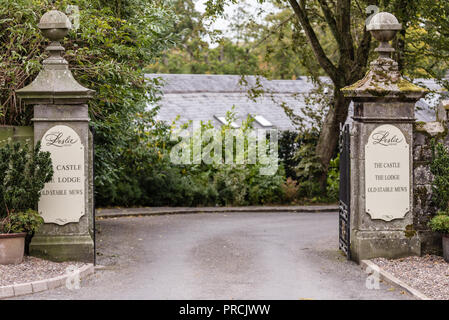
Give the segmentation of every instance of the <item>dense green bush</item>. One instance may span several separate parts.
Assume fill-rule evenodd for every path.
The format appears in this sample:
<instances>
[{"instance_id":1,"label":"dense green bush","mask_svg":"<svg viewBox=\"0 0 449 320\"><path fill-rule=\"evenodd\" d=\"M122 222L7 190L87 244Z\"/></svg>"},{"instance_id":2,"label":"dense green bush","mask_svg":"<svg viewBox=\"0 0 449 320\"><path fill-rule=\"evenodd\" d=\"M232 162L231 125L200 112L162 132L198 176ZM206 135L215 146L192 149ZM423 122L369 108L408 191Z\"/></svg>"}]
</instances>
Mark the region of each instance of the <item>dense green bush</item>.
<instances>
[{"instance_id":1,"label":"dense green bush","mask_svg":"<svg viewBox=\"0 0 449 320\"><path fill-rule=\"evenodd\" d=\"M0 149L0 233L19 232L27 232L32 233L43 223L42 219L36 211L38 202L40 198L40 193L46 183L52 179L53 173L53 168L49 152L44 152L40 151L40 143L36 143L34 151L30 144L13 143L9 139Z\"/></svg>"},{"instance_id":2,"label":"dense green bush","mask_svg":"<svg viewBox=\"0 0 449 320\"><path fill-rule=\"evenodd\" d=\"M286 176L292 179L285 188L290 189L290 192L297 188L298 198L299 202L321 202L325 203L338 201L339 189L339 155L336 149L335 157L330 163L325 181L321 183L321 179L323 170L315 151L318 142L319 134L317 128L308 129L304 127L301 131L296 133L296 139L294 132L288 132L280 141L280 155L283 162L288 170L285 171L291 173ZM283 151L289 149L290 152Z\"/></svg>"},{"instance_id":3,"label":"dense green bush","mask_svg":"<svg viewBox=\"0 0 449 320\"><path fill-rule=\"evenodd\" d=\"M449 234L449 217L448 213L443 211L439 211L439 213L434 217L433 217L429 223L430 228L435 232L439 232L445 234Z\"/></svg>"},{"instance_id":4,"label":"dense green bush","mask_svg":"<svg viewBox=\"0 0 449 320\"><path fill-rule=\"evenodd\" d=\"M34 149L28 144L12 143L10 140L0 148L0 217L4 217L10 212L26 211L28 209L37 209L37 204L40 197L40 192L46 183L50 181L53 175L53 169L49 152L44 152L40 151L40 143L37 143Z\"/></svg>"},{"instance_id":5,"label":"dense green bush","mask_svg":"<svg viewBox=\"0 0 449 320\"><path fill-rule=\"evenodd\" d=\"M305 138L295 154L296 168L296 173L300 188L299 191L300 197L313 201L321 201L321 199L325 197L320 186L318 178L321 175L322 169L320 162L315 152L316 145L318 136L310 132Z\"/></svg>"},{"instance_id":6,"label":"dense green bush","mask_svg":"<svg viewBox=\"0 0 449 320\"><path fill-rule=\"evenodd\" d=\"M327 179L327 188L326 188L328 201L333 202L337 202L339 198L339 194L340 172L339 168L340 162L340 153L336 158L331 160L328 172Z\"/></svg>"},{"instance_id":7,"label":"dense green bush","mask_svg":"<svg viewBox=\"0 0 449 320\"><path fill-rule=\"evenodd\" d=\"M95 183L99 198L104 203L109 196L117 191L117 185L127 183L122 180L128 176L124 174L130 164L136 164L142 157L142 148L135 150L133 146L138 134L140 124L151 128L155 112L145 112L148 103L155 103L158 81L145 79L142 69L153 62L164 50L172 45L176 39L176 35L172 33L176 18L170 7L171 2L152 0L2 0L0 8L0 116L0 125L30 125L33 109L22 105L15 95L16 90L28 84L36 77L42 66L42 61L47 55L44 49L49 43L45 40L37 26L40 18L47 10L57 9L65 13L68 5L78 5L80 15L79 28L71 30L68 36L62 43L66 50L64 56L68 61L75 78L83 85L96 91L96 95L89 103L89 115L96 130L96 160L95 164L96 176Z\"/></svg>"},{"instance_id":8,"label":"dense green bush","mask_svg":"<svg viewBox=\"0 0 449 320\"><path fill-rule=\"evenodd\" d=\"M34 235L34 234L40 227L44 223L43 219L37 211L32 209L27 209L29 210L18 212L14 212L10 213L6 218L0 219L0 233L20 233L25 232L30 235Z\"/></svg>"},{"instance_id":9,"label":"dense green bush","mask_svg":"<svg viewBox=\"0 0 449 320\"><path fill-rule=\"evenodd\" d=\"M170 127L163 123L155 123L151 129L141 126L137 138L129 146L133 156L128 157L126 152L122 160L126 165L120 178L120 182L108 189L102 190L101 195L98 199L100 205L138 206L206 206L229 205L250 205L272 203L280 203L284 201L284 193L282 187L285 177L282 164L273 175L260 175L261 170L264 166L259 162L252 164L247 163L241 164L206 163L194 164L176 164L171 161L170 155L172 148L182 140L171 138L176 126ZM247 124L244 123L241 133L246 138L251 129L251 119L248 119ZM212 127L210 123L204 123L196 134L203 133ZM222 131L230 128L223 126ZM233 157L236 151L234 143ZM232 111L228 117L233 116Z\"/></svg>"},{"instance_id":10,"label":"dense green bush","mask_svg":"<svg viewBox=\"0 0 449 320\"><path fill-rule=\"evenodd\" d=\"M284 192L289 195L285 201L290 202L334 202L338 200L339 188L339 155L331 161L328 172L325 191L322 187L319 182L322 171L321 165L316 156L315 151L319 135L316 130L310 130L304 129L300 131L284 131L280 133L279 142L279 156L285 169L286 176L289 180L284 183ZM295 199L291 198L295 194Z\"/></svg>"},{"instance_id":11,"label":"dense green bush","mask_svg":"<svg viewBox=\"0 0 449 320\"><path fill-rule=\"evenodd\" d=\"M298 179L296 172L297 160L295 156L303 142L303 136L296 131L291 130L281 131L279 137L279 157L283 164L286 172L286 176L294 180Z\"/></svg>"},{"instance_id":12,"label":"dense green bush","mask_svg":"<svg viewBox=\"0 0 449 320\"><path fill-rule=\"evenodd\" d=\"M97 205L104 206L120 205L124 206L199 205L235 205L291 202L285 198L285 173L298 179L299 197L316 197L315 165L309 163L310 157L309 140L317 139L308 135L297 140L293 133L281 137L280 148L281 164L278 171L272 176L260 175L261 164L229 165L176 165L170 162L170 151L177 142L170 139L173 128L154 120L158 107L146 111L147 105L157 105L158 88L161 84L158 79L145 79L142 70L156 61L164 50L170 47L178 40L177 19L168 1L138 0L56 0L4 0L0 9L0 85L5 89L0 91L0 124L13 125L30 125L33 108L25 108L16 97L14 91L32 82L40 70L46 54L44 49L47 44L37 26L40 17L51 8L65 12L68 4L79 6L80 18L80 28L71 31L63 43L66 49L65 56L76 79L83 85L96 91L96 96L89 104L92 124L96 131L95 144L95 180ZM301 143L304 147L298 158L291 157ZM302 162L297 173L293 168L298 161Z\"/></svg>"},{"instance_id":13,"label":"dense green bush","mask_svg":"<svg viewBox=\"0 0 449 320\"><path fill-rule=\"evenodd\" d=\"M433 139L432 144L432 150L433 158L430 167L431 172L434 177L432 189L432 199L435 204L439 210L443 211L447 211L449 207L449 156L447 148L441 143L436 143Z\"/></svg>"},{"instance_id":14,"label":"dense green bush","mask_svg":"<svg viewBox=\"0 0 449 320\"><path fill-rule=\"evenodd\" d=\"M431 172L434 176L432 188L432 199L439 210L436 216L432 218L429 224L430 228L434 231L449 234L449 154L447 148L441 143L436 143L434 139L432 142L432 148L433 158L430 167Z\"/></svg>"}]
</instances>

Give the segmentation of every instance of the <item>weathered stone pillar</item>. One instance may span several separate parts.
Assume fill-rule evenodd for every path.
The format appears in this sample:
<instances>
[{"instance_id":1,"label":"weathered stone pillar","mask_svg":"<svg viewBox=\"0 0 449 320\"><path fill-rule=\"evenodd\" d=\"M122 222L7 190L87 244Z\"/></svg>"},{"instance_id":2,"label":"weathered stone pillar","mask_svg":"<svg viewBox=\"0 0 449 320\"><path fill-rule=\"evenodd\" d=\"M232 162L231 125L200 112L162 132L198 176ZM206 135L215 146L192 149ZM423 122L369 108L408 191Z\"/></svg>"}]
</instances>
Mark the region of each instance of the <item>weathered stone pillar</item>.
<instances>
[{"instance_id":1,"label":"weathered stone pillar","mask_svg":"<svg viewBox=\"0 0 449 320\"><path fill-rule=\"evenodd\" d=\"M401 26L392 14L381 12L372 18L367 28L381 44L376 50L380 57L372 63L368 72L364 78L353 85L343 89L345 96L351 98L354 104L353 125L351 131L351 254L355 261L377 257L394 258L411 255L420 255L421 249L420 240L413 227L413 124L415 120L414 111L416 102L426 94L427 90L413 84L401 77L397 63L389 56L394 50L389 43Z\"/></svg>"},{"instance_id":2,"label":"weathered stone pillar","mask_svg":"<svg viewBox=\"0 0 449 320\"><path fill-rule=\"evenodd\" d=\"M87 102L94 92L82 86L74 79L67 62L62 56L64 49L59 42L67 35L71 25L66 15L56 10L52 10L43 15L38 26L46 37L52 41L46 50L51 54L43 63L43 69L31 84L17 91L17 93L25 103L34 105L34 142L42 141L42 150L50 152L53 161L54 179L44 187L38 207L40 213L46 222L32 240L30 247L30 254L58 261L70 260L83 261L92 261L94 257L92 234L93 213L91 205L92 196L89 190L90 171L92 165L89 161L89 122Z\"/></svg>"}]
</instances>

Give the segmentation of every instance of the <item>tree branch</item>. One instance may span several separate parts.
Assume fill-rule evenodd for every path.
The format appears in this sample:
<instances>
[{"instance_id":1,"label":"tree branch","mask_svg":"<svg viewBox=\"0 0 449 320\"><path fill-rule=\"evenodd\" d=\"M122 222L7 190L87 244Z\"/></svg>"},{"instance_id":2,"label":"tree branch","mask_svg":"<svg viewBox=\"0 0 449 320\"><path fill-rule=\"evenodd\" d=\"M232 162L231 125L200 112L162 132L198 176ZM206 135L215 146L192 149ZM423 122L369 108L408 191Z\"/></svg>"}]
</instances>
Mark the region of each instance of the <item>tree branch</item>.
<instances>
[{"instance_id":1,"label":"tree branch","mask_svg":"<svg viewBox=\"0 0 449 320\"><path fill-rule=\"evenodd\" d=\"M336 21L330 8L326 0L318 0L319 3L324 15L324 17L335 39L339 45L339 46L343 46L343 41L340 33L338 29Z\"/></svg>"},{"instance_id":2,"label":"tree branch","mask_svg":"<svg viewBox=\"0 0 449 320\"><path fill-rule=\"evenodd\" d=\"M303 28L312 48L315 56L317 60L320 65L329 76L336 85L340 85L342 80L337 69L330 60L325 53L307 16L303 9L296 0L288 0L296 15L302 27Z\"/></svg>"},{"instance_id":3,"label":"tree branch","mask_svg":"<svg viewBox=\"0 0 449 320\"><path fill-rule=\"evenodd\" d=\"M352 73L353 77L350 82L353 82L357 81L364 75L360 73L363 72L366 66L368 61L371 43L371 32L367 31L365 26L362 38L358 47L356 51L355 61L353 71Z\"/></svg>"},{"instance_id":4,"label":"tree branch","mask_svg":"<svg viewBox=\"0 0 449 320\"><path fill-rule=\"evenodd\" d=\"M339 0L337 3L337 15L336 13L337 21L337 26L343 40L343 44L340 48L341 59L344 65L349 60L354 60L354 46L351 31L351 0Z\"/></svg>"},{"instance_id":5,"label":"tree branch","mask_svg":"<svg viewBox=\"0 0 449 320\"><path fill-rule=\"evenodd\" d=\"M272 30L269 31L268 35L267 35L257 43L253 46L252 45L251 50L256 48L260 45L270 37L278 30L284 25L294 18L295 16L295 14L293 14L279 24Z\"/></svg>"}]
</instances>

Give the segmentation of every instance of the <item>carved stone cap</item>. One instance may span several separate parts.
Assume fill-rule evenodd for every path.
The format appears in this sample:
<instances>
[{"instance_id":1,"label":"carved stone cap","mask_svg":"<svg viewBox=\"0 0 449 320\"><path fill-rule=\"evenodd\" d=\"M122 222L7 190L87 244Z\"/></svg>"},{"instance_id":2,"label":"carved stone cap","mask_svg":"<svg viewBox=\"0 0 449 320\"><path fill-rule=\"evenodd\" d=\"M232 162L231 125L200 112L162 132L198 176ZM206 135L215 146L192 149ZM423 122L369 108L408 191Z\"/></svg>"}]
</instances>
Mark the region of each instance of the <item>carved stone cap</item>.
<instances>
[{"instance_id":1,"label":"carved stone cap","mask_svg":"<svg viewBox=\"0 0 449 320\"><path fill-rule=\"evenodd\" d=\"M397 31L402 29L402 25L398 22L397 18L392 14L387 12L380 12L373 16L368 25L367 26L367 31L389 30L395 30Z\"/></svg>"},{"instance_id":2,"label":"carved stone cap","mask_svg":"<svg viewBox=\"0 0 449 320\"><path fill-rule=\"evenodd\" d=\"M39 29L71 29L71 25L70 21L67 16L63 13L57 10L52 10L48 12L47 12L42 16L38 25Z\"/></svg>"},{"instance_id":3,"label":"carved stone cap","mask_svg":"<svg viewBox=\"0 0 449 320\"><path fill-rule=\"evenodd\" d=\"M64 65L59 67L54 65L45 65L43 69L31 84L23 88L16 91L17 95L28 104L50 104L55 103L64 104L66 100L68 104L86 103L93 95L95 91L84 87L75 80L67 65Z\"/></svg>"},{"instance_id":4,"label":"carved stone cap","mask_svg":"<svg viewBox=\"0 0 449 320\"><path fill-rule=\"evenodd\" d=\"M420 87L405 79L401 76L396 63L393 59L387 58L379 58L371 64L370 69L364 78L350 86L343 88L342 91L345 96L357 100L357 98L364 98L369 100L386 98L408 100L418 100L426 95L429 91L428 89Z\"/></svg>"},{"instance_id":5,"label":"carved stone cap","mask_svg":"<svg viewBox=\"0 0 449 320\"><path fill-rule=\"evenodd\" d=\"M379 52L379 57L371 63L369 70L363 79L353 84L342 89L344 95L355 100L378 100L386 98L405 101L418 100L427 94L429 90L418 86L403 78L399 71L397 62L390 58L390 54L395 51L388 42L394 39L396 33L403 28L395 16L386 12L382 12L373 16L366 29L381 43L375 51Z\"/></svg>"},{"instance_id":6,"label":"carved stone cap","mask_svg":"<svg viewBox=\"0 0 449 320\"><path fill-rule=\"evenodd\" d=\"M43 15L38 26L46 37L52 41L50 45L45 49L51 54L43 63L43 68L31 84L23 88L16 91L17 95L28 104L50 104L54 103L63 104L79 104L86 103L93 95L94 91L84 87L76 81L68 67L68 63L62 56L64 49L59 42L67 35L71 25L70 21L64 13L56 10L51 10Z\"/></svg>"}]
</instances>

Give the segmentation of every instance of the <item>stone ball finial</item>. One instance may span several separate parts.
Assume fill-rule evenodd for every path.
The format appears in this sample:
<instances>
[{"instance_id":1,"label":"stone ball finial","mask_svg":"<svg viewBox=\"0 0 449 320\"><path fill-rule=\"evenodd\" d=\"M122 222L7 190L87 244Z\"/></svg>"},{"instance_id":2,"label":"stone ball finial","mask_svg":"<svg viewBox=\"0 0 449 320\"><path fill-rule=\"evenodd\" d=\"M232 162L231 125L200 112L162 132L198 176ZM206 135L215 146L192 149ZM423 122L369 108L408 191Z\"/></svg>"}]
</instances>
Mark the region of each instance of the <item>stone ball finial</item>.
<instances>
[{"instance_id":1,"label":"stone ball finial","mask_svg":"<svg viewBox=\"0 0 449 320\"><path fill-rule=\"evenodd\" d=\"M392 14L387 12L380 12L373 16L367 26L367 31L370 31L374 38L380 42L380 46L375 50L385 55L395 51L390 45L389 41L393 40L397 32L402 29L402 25L398 21L396 17Z\"/></svg>"},{"instance_id":2,"label":"stone ball finial","mask_svg":"<svg viewBox=\"0 0 449 320\"><path fill-rule=\"evenodd\" d=\"M94 91L84 87L76 81L71 72L68 63L63 57L64 47L59 43L68 33L72 26L67 16L62 12L55 10L51 10L43 15L38 25L45 37L49 39L51 42L46 49L49 53L49 57L43 61L43 67L32 83L23 88L16 91L18 96L22 98L28 104L85 104L92 96Z\"/></svg>"},{"instance_id":3,"label":"stone ball finial","mask_svg":"<svg viewBox=\"0 0 449 320\"><path fill-rule=\"evenodd\" d=\"M70 21L66 15L62 12L57 10L52 10L47 12L42 16L38 25L45 37L53 41L58 41L63 39L67 35L69 31L72 27Z\"/></svg>"},{"instance_id":4,"label":"stone ball finial","mask_svg":"<svg viewBox=\"0 0 449 320\"><path fill-rule=\"evenodd\" d=\"M367 31L375 30L401 30L402 26L394 15L390 13L386 12L379 12L372 17L368 25Z\"/></svg>"}]
</instances>

